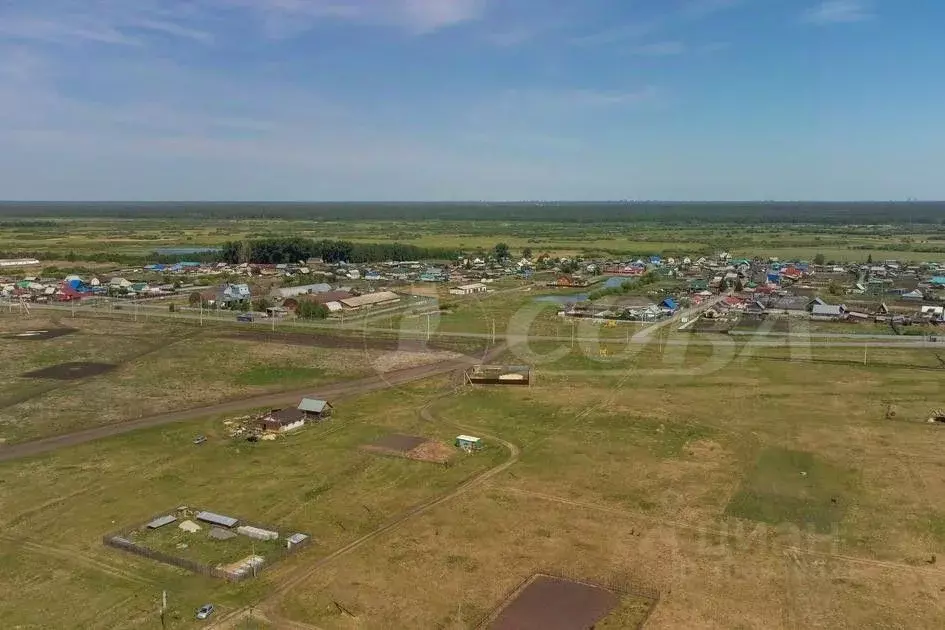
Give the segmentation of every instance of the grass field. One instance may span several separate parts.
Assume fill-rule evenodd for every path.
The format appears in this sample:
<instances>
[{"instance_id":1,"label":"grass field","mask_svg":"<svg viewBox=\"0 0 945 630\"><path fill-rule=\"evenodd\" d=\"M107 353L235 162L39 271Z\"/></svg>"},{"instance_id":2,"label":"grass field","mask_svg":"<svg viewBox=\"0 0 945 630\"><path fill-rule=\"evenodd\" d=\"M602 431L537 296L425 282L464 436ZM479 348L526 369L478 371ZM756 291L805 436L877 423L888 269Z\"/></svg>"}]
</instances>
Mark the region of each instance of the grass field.
<instances>
[{"instance_id":1,"label":"grass field","mask_svg":"<svg viewBox=\"0 0 945 630\"><path fill-rule=\"evenodd\" d=\"M945 569L929 560L945 548L944 428L925 422L931 408L945 406L941 365L930 350L875 349L874 361L863 366L860 348L757 348L737 343L730 355L710 346L650 346L621 357L618 342L606 358L563 342L532 343L533 351L562 355L536 366L536 381L528 388L476 388L432 403L433 424L416 414L420 405L447 391L446 378L341 402L332 421L272 443L230 442L216 419L123 436L0 467L0 522L0 588L13 595L0 602L0 615L15 626L42 627L83 609L82 627L141 627L165 587L179 616L170 627L188 627L189 610L211 600L224 612L260 602L272 628L289 619L326 630L381 627L476 628L524 579L541 572L660 595L646 628L939 628L944 612ZM313 533L314 544L256 579L233 587L101 547L101 534L179 503L205 505ZM488 449L449 468L368 454L358 447L395 432L450 441L458 431L500 438L520 448L519 460L487 482L418 514L314 572L306 567L420 502L449 492L462 481L511 457L507 449L487 437ZM603 627L624 627L645 613L643 601L631 597ZM28 604L52 587L60 595L40 612ZM291 578L293 586L284 596L268 599L266 594ZM211 439L198 449L188 442L199 431Z\"/></svg>"},{"instance_id":2,"label":"grass field","mask_svg":"<svg viewBox=\"0 0 945 630\"><path fill-rule=\"evenodd\" d=\"M153 218L127 219L85 217L50 219L48 223L6 228L0 238L0 251L75 253L80 257L103 252L130 255L146 255L159 248L218 246L226 240L288 236L342 239L358 242L397 242L427 247L457 248L472 252L491 249L499 241L507 243L515 254L527 247L534 252L555 255L591 254L642 255L661 253L668 255L708 255L724 249L738 256L772 256L810 260L820 252L829 260L862 262L871 254L875 260L945 260L945 250L938 234L860 226L680 225L652 223L580 224L539 221L530 222L417 220L408 221L358 220L345 221L282 219L157 219Z\"/></svg>"},{"instance_id":3,"label":"grass field","mask_svg":"<svg viewBox=\"0 0 945 630\"><path fill-rule=\"evenodd\" d=\"M38 316L27 320L0 315L0 330L10 332L68 326L75 328L76 333L48 340L0 339L0 421L0 439L11 443L154 414L212 404L234 398L329 383L449 358L449 353L406 353L369 350L365 348L329 348L254 339L231 340L212 328L202 329L188 323L131 321L122 319L64 318L58 323ZM20 375L33 369L57 365L67 361L93 361L117 364L117 368L103 375L69 382L26 378Z\"/></svg>"}]
</instances>

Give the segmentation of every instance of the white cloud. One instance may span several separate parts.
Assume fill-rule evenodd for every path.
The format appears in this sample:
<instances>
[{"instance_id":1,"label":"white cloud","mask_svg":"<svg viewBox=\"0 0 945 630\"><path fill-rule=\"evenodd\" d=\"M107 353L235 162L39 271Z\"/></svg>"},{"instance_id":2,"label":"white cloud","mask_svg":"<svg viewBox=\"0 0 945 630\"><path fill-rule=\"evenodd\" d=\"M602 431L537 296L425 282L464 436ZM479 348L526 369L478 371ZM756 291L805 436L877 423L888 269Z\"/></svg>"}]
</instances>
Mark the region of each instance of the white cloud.
<instances>
[{"instance_id":1,"label":"white cloud","mask_svg":"<svg viewBox=\"0 0 945 630\"><path fill-rule=\"evenodd\" d=\"M234 6L254 11L262 15L269 33L278 36L291 36L305 31L320 20L340 20L372 25L393 26L418 34L428 33L478 19L485 13L487 0L200 0L206 4L221 6Z\"/></svg>"},{"instance_id":2,"label":"white cloud","mask_svg":"<svg viewBox=\"0 0 945 630\"><path fill-rule=\"evenodd\" d=\"M802 16L803 21L817 25L824 25L859 22L868 20L874 17L866 2L859 0L825 0L819 4L808 9Z\"/></svg>"},{"instance_id":3,"label":"white cloud","mask_svg":"<svg viewBox=\"0 0 945 630\"><path fill-rule=\"evenodd\" d=\"M192 5L180 3L176 0L159 4L154 0L137 0L130 2L115 0L46 0L0 7L0 36L19 41L33 41L51 44L91 43L112 45L139 46L158 36L188 39L204 43L212 41L211 34L181 21L186 17L194 18Z\"/></svg>"}]
</instances>

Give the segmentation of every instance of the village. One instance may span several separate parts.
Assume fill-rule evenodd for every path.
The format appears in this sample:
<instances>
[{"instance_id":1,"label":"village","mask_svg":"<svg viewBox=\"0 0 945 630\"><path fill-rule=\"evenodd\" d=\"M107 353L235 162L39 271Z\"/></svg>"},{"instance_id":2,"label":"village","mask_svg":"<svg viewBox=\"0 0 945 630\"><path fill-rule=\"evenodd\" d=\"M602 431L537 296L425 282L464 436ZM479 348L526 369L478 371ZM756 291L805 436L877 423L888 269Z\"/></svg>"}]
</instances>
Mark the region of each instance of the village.
<instances>
[{"instance_id":1,"label":"village","mask_svg":"<svg viewBox=\"0 0 945 630\"><path fill-rule=\"evenodd\" d=\"M123 303L157 306L173 311L234 311L238 322L266 318L328 319L380 311L397 311L420 299L452 300L483 295L511 287L543 293L537 300L559 304L561 317L590 318L596 321L652 322L672 316L682 308L697 307L717 295L725 296L703 312L703 320L757 320L773 317L803 317L820 322L867 322L909 326L915 323L937 325L945 321L945 264L929 262L907 263L895 260L850 264L828 262L819 257L814 261L736 258L723 251L712 257L665 258L656 255L628 260L611 260L523 255L515 259L491 255L430 263L417 261L366 264L326 263L319 258L293 264L213 263L182 262L118 269L98 274L56 276L35 271L42 263L34 259L0 261L0 297L10 304L98 304L104 301L119 309Z\"/></svg>"}]
</instances>

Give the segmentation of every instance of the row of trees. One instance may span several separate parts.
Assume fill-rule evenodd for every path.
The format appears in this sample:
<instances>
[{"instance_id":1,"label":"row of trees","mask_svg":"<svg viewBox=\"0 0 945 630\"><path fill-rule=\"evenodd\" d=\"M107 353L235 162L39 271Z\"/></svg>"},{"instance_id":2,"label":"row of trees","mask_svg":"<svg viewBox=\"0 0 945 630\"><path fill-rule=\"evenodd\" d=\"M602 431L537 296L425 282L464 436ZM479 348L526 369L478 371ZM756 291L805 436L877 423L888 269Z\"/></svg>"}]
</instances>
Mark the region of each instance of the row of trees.
<instances>
[{"instance_id":1,"label":"row of trees","mask_svg":"<svg viewBox=\"0 0 945 630\"><path fill-rule=\"evenodd\" d=\"M395 243L356 243L347 241L326 239L318 240L299 238L269 238L255 240L231 241L224 244L219 256L222 261L232 264L236 264L245 262L267 264L295 263L311 258L320 258L329 263L345 262L354 263L365 263L398 260L451 259L457 256L457 250L443 248L425 248L412 245Z\"/></svg>"}]
</instances>

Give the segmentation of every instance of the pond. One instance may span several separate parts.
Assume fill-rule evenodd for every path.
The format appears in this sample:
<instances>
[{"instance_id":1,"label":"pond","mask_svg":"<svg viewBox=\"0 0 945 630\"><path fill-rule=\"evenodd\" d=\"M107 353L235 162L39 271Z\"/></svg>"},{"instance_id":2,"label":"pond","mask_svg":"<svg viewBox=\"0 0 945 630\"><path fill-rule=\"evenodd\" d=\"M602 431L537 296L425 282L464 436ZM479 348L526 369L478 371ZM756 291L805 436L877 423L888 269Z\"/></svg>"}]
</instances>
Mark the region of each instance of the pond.
<instances>
[{"instance_id":1,"label":"pond","mask_svg":"<svg viewBox=\"0 0 945 630\"><path fill-rule=\"evenodd\" d=\"M618 288L623 284L627 282L632 282L636 281L632 278L626 277L609 277L603 284L603 288Z\"/></svg>"}]
</instances>

